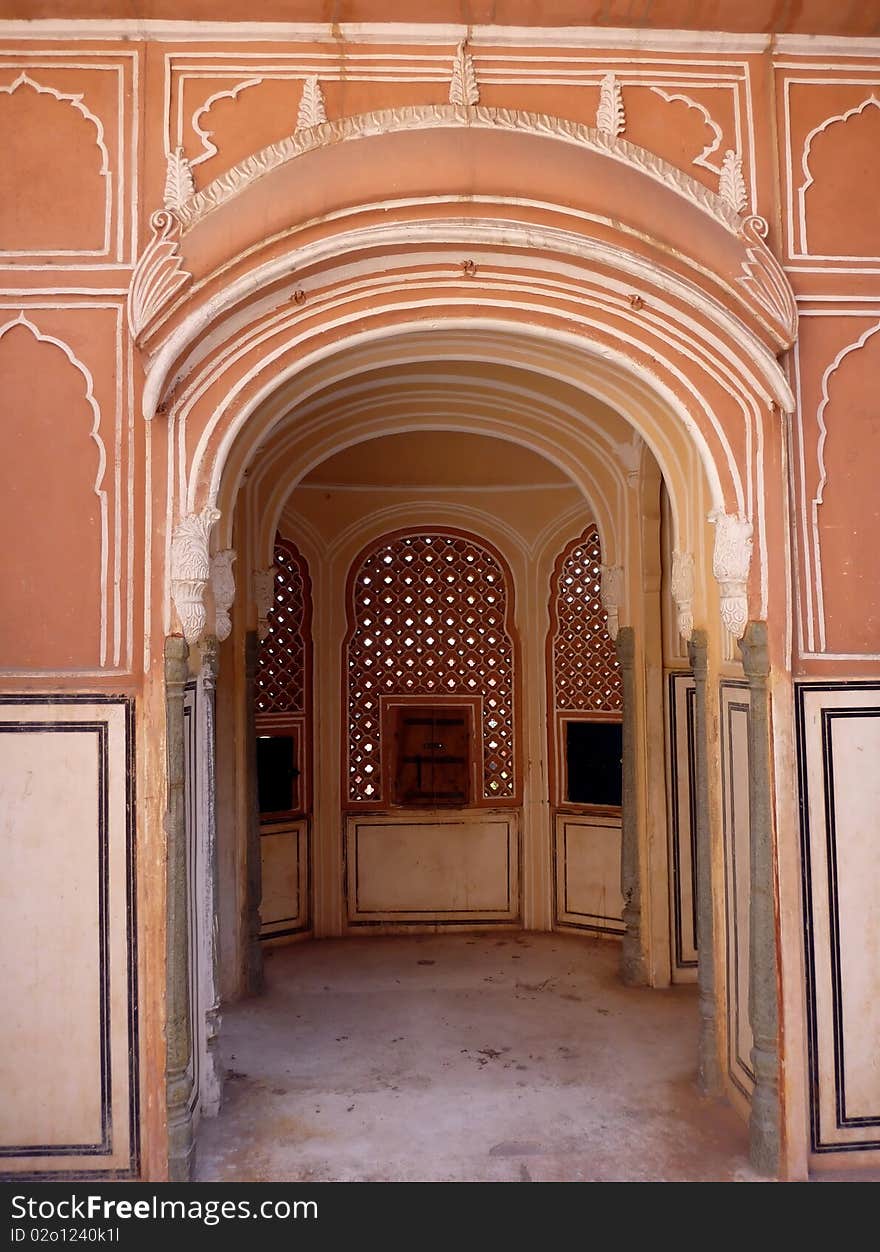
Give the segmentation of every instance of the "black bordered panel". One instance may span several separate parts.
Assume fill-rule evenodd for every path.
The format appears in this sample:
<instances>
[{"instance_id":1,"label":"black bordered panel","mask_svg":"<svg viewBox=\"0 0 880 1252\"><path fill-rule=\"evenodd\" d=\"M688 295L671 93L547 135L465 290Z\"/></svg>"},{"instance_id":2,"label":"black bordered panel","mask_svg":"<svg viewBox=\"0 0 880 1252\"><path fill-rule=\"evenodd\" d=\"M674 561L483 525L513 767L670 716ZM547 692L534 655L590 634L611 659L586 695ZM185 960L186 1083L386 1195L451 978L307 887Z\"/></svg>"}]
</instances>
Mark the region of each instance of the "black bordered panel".
<instances>
[{"instance_id":1,"label":"black bordered panel","mask_svg":"<svg viewBox=\"0 0 880 1252\"><path fill-rule=\"evenodd\" d=\"M676 671L668 675L670 854L672 872L671 881L671 898L672 959L675 970L698 969L698 958L689 954L697 950L696 820L695 757L695 689L693 675L688 671ZM687 811L687 840L683 840L680 765L679 749L682 733L686 749L685 756ZM679 689L684 687L684 726L679 723ZM688 906L685 889L686 883L690 890L690 902Z\"/></svg>"},{"instance_id":2,"label":"black bordered panel","mask_svg":"<svg viewBox=\"0 0 880 1252\"><path fill-rule=\"evenodd\" d=\"M854 681L818 684L804 683L795 686L795 705L801 825L801 852L805 956L811 1149L816 1154L880 1150L880 1135L868 1132L880 1130L880 1112L856 1117L847 1114L846 1079L846 1035L843 1010L840 917L837 864L838 844L836 823L834 761L831 740L834 721L848 718L871 719L880 717L880 683ZM826 954L817 953L815 945L813 853L807 761L807 697L824 693L837 696L856 691L877 693L877 704L820 707L822 770L821 809L825 820L824 847L828 899L830 948L828 954L832 1007L830 1022L818 1020L817 964ZM861 1138L838 1141L829 1138L821 1119L820 1033L830 1028L832 1038L834 1131L865 1131Z\"/></svg>"},{"instance_id":3,"label":"black bordered panel","mask_svg":"<svg viewBox=\"0 0 880 1252\"><path fill-rule=\"evenodd\" d=\"M94 734L97 748L97 762L95 831L98 847L98 976L101 1137L94 1143L2 1145L0 1159L90 1157L98 1161L115 1153L113 1130L110 985L109 888L110 836L109 795L109 723L100 719L23 721L12 718L0 722L0 734ZM130 697L98 694L21 694L1 693L0 704L3 708L27 707L116 706L124 708L125 838L126 959L129 1132L127 1168L58 1170L17 1171L0 1174L0 1178L19 1181L76 1178L120 1178L140 1176L137 974L136 852L135 841L135 764L134 701Z\"/></svg>"}]
</instances>

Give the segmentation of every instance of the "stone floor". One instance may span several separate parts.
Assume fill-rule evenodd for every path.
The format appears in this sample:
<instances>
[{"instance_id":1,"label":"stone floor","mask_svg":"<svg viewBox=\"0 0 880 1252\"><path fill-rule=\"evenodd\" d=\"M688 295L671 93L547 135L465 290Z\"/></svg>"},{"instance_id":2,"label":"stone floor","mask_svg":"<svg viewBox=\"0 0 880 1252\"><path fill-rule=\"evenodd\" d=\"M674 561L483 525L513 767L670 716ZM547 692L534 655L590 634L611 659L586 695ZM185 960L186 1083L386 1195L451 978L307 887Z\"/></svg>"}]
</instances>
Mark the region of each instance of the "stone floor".
<instances>
[{"instance_id":1,"label":"stone floor","mask_svg":"<svg viewBox=\"0 0 880 1252\"><path fill-rule=\"evenodd\" d=\"M223 1109L200 1129L196 1176L201 1181L404 1181L749 1180L746 1127L729 1107L702 1102L693 1087L698 1028L695 987L679 987L661 991L626 989L617 982L618 949L613 943L558 934L488 934L356 938L303 944L266 952L266 995L225 1009L221 1042L226 1073Z\"/></svg>"}]
</instances>

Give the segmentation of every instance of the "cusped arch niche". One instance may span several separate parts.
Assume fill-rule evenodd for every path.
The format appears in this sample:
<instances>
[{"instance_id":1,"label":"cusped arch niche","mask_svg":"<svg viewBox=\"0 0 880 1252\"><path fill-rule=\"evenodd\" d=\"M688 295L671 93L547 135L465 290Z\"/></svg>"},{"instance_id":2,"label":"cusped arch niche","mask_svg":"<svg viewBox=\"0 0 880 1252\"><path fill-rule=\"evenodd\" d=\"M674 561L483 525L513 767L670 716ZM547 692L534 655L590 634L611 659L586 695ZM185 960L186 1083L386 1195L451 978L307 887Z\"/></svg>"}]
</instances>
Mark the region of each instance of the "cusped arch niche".
<instances>
[{"instance_id":1,"label":"cusped arch niche","mask_svg":"<svg viewBox=\"0 0 880 1252\"><path fill-rule=\"evenodd\" d=\"M876 259L880 254L877 221L877 199L874 180L865 175L875 167L880 137L880 98L873 94L847 111L828 117L810 132L805 140L802 158L803 181L799 189L800 225L804 254L828 258Z\"/></svg>"},{"instance_id":2,"label":"cusped arch niche","mask_svg":"<svg viewBox=\"0 0 880 1252\"><path fill-rule=\"evenodd\" d=\"M0 131L3 155L0 164L0 248L8 256L42 254L102 255L109 249L110 195L109 156L101 120L88 108L81 93L66 93L23 72L9 84L0 84Z\"/></svg>"},{"instance_id":3,"label":"cusped arch niche","mask_svg":"<svg viewBox=\"0 0 880 1252\"><path fill-rule=\"evenodd\" d=\"M106 659L107 608L103 566L107 556L107 496L102 484L107 455L99 432L100 414L88 374L64 342L43 333L23 315L0 327L0 393L4 398L4 417L0 425L0 461L4 468L4 489L0 494L0 528L6 537L0 556L0 584L5 588L3 612L0 616L0 653L5 668L53 670L98 668Z\"/></svg>"}]
</instances>

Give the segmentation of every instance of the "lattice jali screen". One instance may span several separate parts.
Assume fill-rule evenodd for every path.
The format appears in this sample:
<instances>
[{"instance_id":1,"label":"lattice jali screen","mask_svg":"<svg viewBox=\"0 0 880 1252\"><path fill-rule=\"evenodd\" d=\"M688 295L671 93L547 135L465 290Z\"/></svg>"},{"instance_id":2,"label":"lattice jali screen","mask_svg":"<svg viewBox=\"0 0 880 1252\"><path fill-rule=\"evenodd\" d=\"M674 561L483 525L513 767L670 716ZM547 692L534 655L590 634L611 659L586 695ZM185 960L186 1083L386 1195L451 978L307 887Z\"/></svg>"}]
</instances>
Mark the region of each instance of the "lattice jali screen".
<instances>
[{"instance_id":1,"label":"lattice jali screen","mask_svg":"<svg viewBox=\"0 0 880 1252\"><path fill-rule=\"evenodd\" d=\"M601 552L598 530L592 525L565 550L554 574L553 589L555 630L552 653L555 706L558 711L615 711L622 708L621 682L614 644L607 630L607 616L601 604Z\"/></svg>"},{"instance_id":2,"label":"lattice jali screen","mask_svg":"<svg viewBox=\"0 0 880 1252\"><path fill-rule=\"evenodd\" d=\"M256 714L281 713L305 713L306 695L306 665L309 595L308 579L303 559L292 541L277 536L274 552L275 577L273 606L268 615L269 630L259 647L256 682Z\"/></svg>"},{"instance_id":3,"label":"lattice jali screen","mask_svg":"<svg viewBox=\"0 0 880 1252\"><path fill-rule=\"evenodd\" d=\"M482 741L482 800L509 800L515 796L513 643L506 630L507 594L504 571L496 558L474 540L462 536L418 533L395 538L379 545L364 558L352 579L352 628L347 647L349 740L349 801L375 803L382 800L381 696L428 696L440 703L443 696L480 697Z\"/></svg>"}]
</instances>

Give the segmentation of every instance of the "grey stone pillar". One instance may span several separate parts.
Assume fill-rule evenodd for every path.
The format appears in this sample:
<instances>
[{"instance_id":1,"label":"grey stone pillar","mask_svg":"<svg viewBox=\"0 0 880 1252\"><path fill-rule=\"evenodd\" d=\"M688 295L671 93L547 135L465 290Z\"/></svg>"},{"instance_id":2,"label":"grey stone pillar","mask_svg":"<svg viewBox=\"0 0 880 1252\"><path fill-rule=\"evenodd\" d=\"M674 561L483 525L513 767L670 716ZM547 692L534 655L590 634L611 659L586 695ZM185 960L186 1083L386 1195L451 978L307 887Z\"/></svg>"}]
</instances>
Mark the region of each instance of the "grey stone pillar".
<instances>
[{"instance_id":1,"label":"grey stone pillar","mask_svg":"<svg viewBox=\"0 0 880 1252\"><path fill-rule=\"evenodd\" d=\"M188 678L188 646L182 636L169 636L165 642L167 808L165 817L166 857L166 1097L169 1181L176 1182L189 1181L193 1149L191 1053L192 1049L192 1024L190 1018L190 984L188 890L184 781L184 688Z\"/></svg>"},{"instance_id":2,"label":"grey stone pillar","mask_svg":"<svg viewBox=\"0 0 880 1252\"><path fill-rule=\"evenodd\" d=\"M707 693L708 646L707 633L703 630L694 630L688 644L689 663L693 672L695 688L695 759L694 766L698 973L700 1028L698 1071L698 1087L703 1095L720 1096L722 1089L717 1039L714 964L714 917L711 873Z\"/></svg>"},{"instance_id":3,"label":"grey stone pillar","mask_svg":"<svg viewBox=\"0 0 880 1252\"><path fill-rule=\"evenodd\" d=\"M769 1176L778 1176L781 1160L781 1115L779 1089L777 955L774 887L769 688L769 659L766 622L751 621L739 645L750 692L749 735L750 872L750 965L749 1015L753 1036L751 1058L756 1080L750 1110L750 1159L756 1171Z\"/></svg>"},{"instance_id":4,"label":"grey stone pillar","mask_svg":"<svg viewBox=\"0 0 880 1252\"><path fill-rule=\"evenodd\" d=\"M247 994L259 994L263 989L263 961L260 940L260 908L262 892L261 847L257 782L256 701L256 676L259 639L256 631L248 631L245 640L246 701L247 822L247 870L245 988Z\"/></svg>"},{"instance_id":5,"label":"grey stone pillar","mask_svg":"<svg viewBox=\"0 0 880 1252\"><path fill-rule=\"evenodd\" d=\"M642 948L638 805L637 800L637 722L635 668L635 640L633 627L624 626L618 629L615 643L620 666L623 698L622 749L622 828L621 851L621 890L624 902L622 916L626 927L622 942L621 961L621 979L626 985L641 986L648 983Z\"/></svg>"},{"instance_id":6,"label":"grey stone pillar","mask_svg":"<svg viewBox=\"0 0 880 1252\"><path fill-rule=\"evenodd\" d=\"M216 831L216 682L219 665L219 645L216 637L210 636L202 642L200 679L204 702L205 773L205 854L208 867L207 898L205 902L210 933L209 951L210 957L209 1001L205 1008L207 1063L208 1073L204 1081L203 1111L211 1113L219 1110L222 1094L222 1067L219 1056L219 1035L221 1020L219 994L219 874Z\"/></svg>"}]
</instances>

